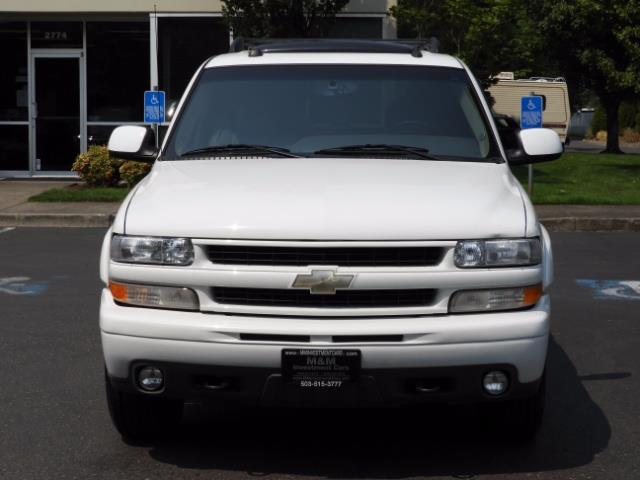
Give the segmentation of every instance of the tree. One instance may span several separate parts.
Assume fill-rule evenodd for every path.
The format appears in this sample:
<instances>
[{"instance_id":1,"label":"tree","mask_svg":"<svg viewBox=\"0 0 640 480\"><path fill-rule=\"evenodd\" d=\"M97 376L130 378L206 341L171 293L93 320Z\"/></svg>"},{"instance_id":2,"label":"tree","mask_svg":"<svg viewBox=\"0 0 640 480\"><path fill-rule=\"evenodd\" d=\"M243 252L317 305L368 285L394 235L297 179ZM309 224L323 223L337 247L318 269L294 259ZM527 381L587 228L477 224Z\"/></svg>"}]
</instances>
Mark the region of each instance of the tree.
<instances>
[{"instance_id":1,"label":"tree","mask_svg":"<svg viewBox=\"0 0 640 480\"><path fill-rule=\"evenodd\" d=\"M223 17L236 37L262 38L279 38L294 37L298 38L315 37L324 37L328 35L335 22L335 15L346 6L349 0L223 0L222 4Z\"/></svg>"},{"instance_id":2,"label":"tree","mask_svg":"<svg viewBox=\"0 0 640 480\"><path fill-rule=\"evenodd\" d=\"M558 63L563 65L597 94L605 110L607 119L607 141L605 153L622 153L619 146L619 111L622 101L640 93L640 0L532 0L529 4L529 12L532 17L537 19L541 36L544 40L546 50Z\"/></svg>"},{"instance_id":3,"label":"tree","mask_svg":"<svg viewBox=\"0 0 640 480\"><path fill-rule=\"evenodd\" d=\"M399 0L397 5L391 8L390 12L398 21L399 37L423 39L434 35L441 41L443 51L457 56L467 63L479 79L486 81L492 76L503 70L514 71L519 77L532 75L536 38L532 33L534 27L528 16L522 1L516 0Z\"/></svg>"}]
</instances>

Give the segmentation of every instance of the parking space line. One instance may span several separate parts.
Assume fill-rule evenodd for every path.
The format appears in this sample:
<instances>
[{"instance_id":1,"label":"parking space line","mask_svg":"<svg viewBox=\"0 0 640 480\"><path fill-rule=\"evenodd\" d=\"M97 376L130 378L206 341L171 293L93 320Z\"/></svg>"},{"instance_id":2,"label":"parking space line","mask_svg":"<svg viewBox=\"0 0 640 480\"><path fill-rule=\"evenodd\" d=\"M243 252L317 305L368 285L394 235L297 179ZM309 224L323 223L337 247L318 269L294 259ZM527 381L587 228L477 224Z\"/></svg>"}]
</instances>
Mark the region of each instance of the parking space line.
<instances>
[{"instance_id":1,"label":"parking space line","mask_svg":"<svg viewBox=\"0 0 640 480\"><path fill-rule=\"evenodd\" d=\"M13 230L17 227L7 227L3 228L0 228L0 234L8 232Z\"/></svg>"}]
</instances>

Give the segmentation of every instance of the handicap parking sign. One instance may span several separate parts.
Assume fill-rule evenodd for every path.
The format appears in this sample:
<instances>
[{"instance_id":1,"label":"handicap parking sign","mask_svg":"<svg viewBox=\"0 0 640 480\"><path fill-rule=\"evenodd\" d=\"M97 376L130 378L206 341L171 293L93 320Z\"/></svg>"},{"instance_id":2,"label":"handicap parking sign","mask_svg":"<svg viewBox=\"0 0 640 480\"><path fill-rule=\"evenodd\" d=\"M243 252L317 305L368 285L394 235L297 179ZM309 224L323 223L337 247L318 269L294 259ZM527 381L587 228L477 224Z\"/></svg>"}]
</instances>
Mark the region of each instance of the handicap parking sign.
<instances>
[{"instance_id":1,"label":"handicap parking sign","mask_svg":"<svg viewBox=\"0 0 640 480\"><path fill-rule=\"evenodd\" d=\"M525 96L521 98L521 104L520 125L521 129L536 128L542 128L543 99L539 96Z\"/></svg>"},{"instance_id":2,"label":"handicap parking sign","mask_svg":"<svg viewBox=\"0 0 640 480\"><path fill-rule=\"evenodd\" d=\"M161 123L165 122L165 91L144 91L144 123Z\"/></svg>"}]
</instances>

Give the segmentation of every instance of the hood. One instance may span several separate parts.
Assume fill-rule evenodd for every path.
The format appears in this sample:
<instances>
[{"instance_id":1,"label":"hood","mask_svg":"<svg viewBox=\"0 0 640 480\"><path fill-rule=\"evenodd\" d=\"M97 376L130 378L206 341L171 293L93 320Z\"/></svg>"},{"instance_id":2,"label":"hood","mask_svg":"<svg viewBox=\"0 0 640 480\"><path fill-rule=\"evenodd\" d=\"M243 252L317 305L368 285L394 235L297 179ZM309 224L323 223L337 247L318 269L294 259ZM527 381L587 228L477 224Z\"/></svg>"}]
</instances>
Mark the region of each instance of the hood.
<instances>
[{"instance_id":1,"label":"hood","mask_svg":"<svg viewBox=\"0 0 640 480\"><path fill-rule=\"evenodd\" d=\"M248 158L218 159L156 162L150 175L141 183L133 196L126 212L125 229L127 234L208 238L317 240L437 240L523 236L525 232L525 214L520 191L506 164L418 160L343 158Z\"/></svg>"}]
</instances>

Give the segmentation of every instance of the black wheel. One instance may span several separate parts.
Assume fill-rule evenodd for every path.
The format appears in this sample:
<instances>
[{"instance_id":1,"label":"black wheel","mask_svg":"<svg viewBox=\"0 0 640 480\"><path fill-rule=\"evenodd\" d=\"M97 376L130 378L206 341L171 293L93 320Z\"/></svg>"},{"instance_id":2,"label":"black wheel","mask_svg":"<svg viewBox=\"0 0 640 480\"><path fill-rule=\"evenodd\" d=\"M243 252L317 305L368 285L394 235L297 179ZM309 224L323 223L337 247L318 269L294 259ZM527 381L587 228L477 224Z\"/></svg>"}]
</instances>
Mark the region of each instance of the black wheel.
<instances>
[{"instance_id":1,"label":"black wheel","mask_svg":"<svg viewBox=\"0 0 640 480\"><path fill-rule=\"evenodd\" d=\"M528 442L534 439L542 424L545 403L546 391L546 372L542 377L538 391L533 396L525 398L487 405L488 408L486 412L485 422L490 422L493 427L497 426L497 432L494 428L490 428L502 438L520 442Z\"/></svg>"},{"instance_id":2,"label":"black wheel","mask_svg":"<svg viewBox=\"0 0 640 480\"><path fill-rule=\"evenodd\" d=\"M183 401L139 394L132 394L116 390L105 372L106 395L110 416L115 427L125 440L134 442L155 440L163 437L175 430L182 419Z\"/></svg>"}]
</instances>

